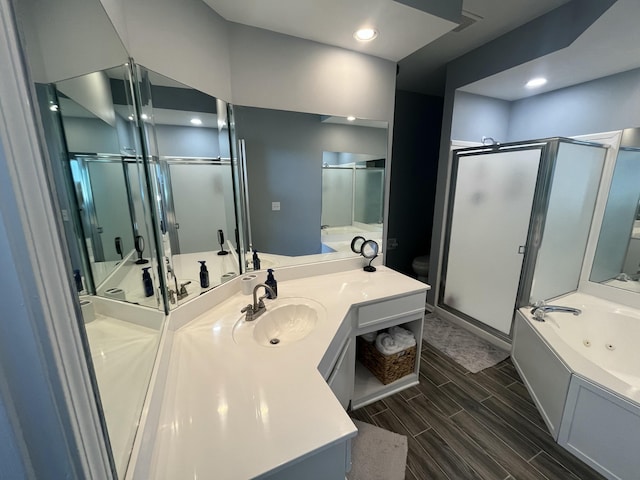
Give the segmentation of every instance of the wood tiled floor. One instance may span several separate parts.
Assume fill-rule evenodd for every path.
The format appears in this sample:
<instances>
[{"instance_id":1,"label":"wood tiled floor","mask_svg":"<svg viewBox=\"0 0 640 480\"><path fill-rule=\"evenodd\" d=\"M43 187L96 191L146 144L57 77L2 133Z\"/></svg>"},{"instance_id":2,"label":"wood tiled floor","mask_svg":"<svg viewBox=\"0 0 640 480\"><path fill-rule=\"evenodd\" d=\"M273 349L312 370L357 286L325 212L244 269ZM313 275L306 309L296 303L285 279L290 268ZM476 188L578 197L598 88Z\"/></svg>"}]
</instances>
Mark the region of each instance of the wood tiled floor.
<instances>
[{"instance_id":1,"label":"wood tiled floor","mask_svg":"<svg viewBox=\"0 0 640 480\"><path fill-rule=\"evenodd\" d=\"M423 341L419 385L360 409L350 412L352 417L407 436L409 449L405 479L410 480L545 480L587 480L604 478L560 447L554 442L509 358L497 365L475 375Z\"/></svg>"}]
</instances>

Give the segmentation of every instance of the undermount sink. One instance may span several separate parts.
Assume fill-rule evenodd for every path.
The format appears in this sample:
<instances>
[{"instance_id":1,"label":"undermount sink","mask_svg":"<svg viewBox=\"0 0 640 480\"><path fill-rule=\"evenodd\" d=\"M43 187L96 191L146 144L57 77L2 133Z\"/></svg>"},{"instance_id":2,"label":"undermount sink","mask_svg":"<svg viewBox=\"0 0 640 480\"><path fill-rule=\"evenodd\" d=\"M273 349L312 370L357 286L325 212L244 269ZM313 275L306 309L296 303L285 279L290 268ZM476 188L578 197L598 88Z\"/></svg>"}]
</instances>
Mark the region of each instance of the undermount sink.
<instances>
[{"instance_id":1,"label":"undermount sink","mask_svg":"<svg viewBox=\"0 0 640 480\"><path fill-rule=\"evenodd\" d=\"M282 347L299 341L305 338L314 330L318 323L323 321L326 315L324 307L317 302L304 298L286 298L273 301L265 301L267 311L254 321L246 321L243 317L238 321L233 330L234 341L239 344L251 342L267 347Z\"/></svg>"}]
</instances>

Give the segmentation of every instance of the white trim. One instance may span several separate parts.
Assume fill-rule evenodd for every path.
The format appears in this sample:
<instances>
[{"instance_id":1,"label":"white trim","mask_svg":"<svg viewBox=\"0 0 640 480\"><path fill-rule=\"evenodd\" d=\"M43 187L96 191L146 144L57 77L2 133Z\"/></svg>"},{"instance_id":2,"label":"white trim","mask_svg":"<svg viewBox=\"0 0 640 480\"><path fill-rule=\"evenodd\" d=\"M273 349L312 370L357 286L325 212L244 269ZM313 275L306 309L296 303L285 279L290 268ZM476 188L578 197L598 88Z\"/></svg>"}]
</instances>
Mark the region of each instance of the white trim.
<instances>
[{"instance_id":1,"label":"white trim","mask_svg":"<svg viewBox=\"0 0 640 480\"><path fill-rule=\"evenodd\" d=\"M12 229L8 234L24 255L18 262L26 267L19 272L21 287L25 289L35 285L25 306L29 311L34 330L40 333L39 343L48 342L42 349L42 359L52 395L57 398L59 412L67 429L66 435L73 444L77 461L82 470L79 474L88 479L100 479L112 477L108 456L79 328L79 306L71 287L69 273L66 267L59 217L59 211L55 211L43 160L47 158L42 146L33 105L37 104L19 44L19 37L10 0L0 0L0 63L3 67L3 79L0 83L0 138L7 158L6 169L0 168L0 181L12 187L17 208L3 219Z\"/></svg>"}]
</instances>

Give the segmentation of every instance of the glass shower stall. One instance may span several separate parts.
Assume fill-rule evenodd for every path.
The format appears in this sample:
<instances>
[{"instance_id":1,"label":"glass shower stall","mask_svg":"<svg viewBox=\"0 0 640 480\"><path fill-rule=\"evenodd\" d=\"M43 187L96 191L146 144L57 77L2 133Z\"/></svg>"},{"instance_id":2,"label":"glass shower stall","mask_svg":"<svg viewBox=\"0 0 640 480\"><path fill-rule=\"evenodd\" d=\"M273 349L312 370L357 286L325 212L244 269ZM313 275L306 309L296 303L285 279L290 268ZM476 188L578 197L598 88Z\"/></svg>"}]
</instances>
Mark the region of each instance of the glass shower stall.
<instances>
[{"instance_id":1,"label":"glass shower stall","mask_svg":"<svg viewBox=\"0 0 640 480\"><path fill-rule=\"evenodd\" d=\"M438 304L441 308L502 338L509 337L515 308L555 297L577 289L606 153L606 146L562 138L541 140L467 148L453 152L453 157Z\"/></svg>"}]
</instances>

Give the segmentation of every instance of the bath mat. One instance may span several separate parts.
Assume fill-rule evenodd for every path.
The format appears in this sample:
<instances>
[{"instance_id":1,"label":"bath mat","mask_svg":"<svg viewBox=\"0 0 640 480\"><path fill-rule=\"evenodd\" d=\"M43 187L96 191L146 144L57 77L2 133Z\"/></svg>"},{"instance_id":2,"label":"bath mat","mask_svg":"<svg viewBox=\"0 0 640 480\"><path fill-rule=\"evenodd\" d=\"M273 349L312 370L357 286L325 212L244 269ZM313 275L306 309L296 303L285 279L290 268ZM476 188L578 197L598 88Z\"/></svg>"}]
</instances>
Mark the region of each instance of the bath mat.
<instances>
[{"instance_id":1,"label":"bath mat","mask_svg":"<svg viewBox=\"0 0 640 480\"><path fill-rule=\"evenodd\" d=\"M423 339L431 345L473 373L479 372L500 362L509 357L510 353L501 349L454 324L438 317L433 314L427 314L425 318Z\"/></svg>"},{"instance_id":2,"label":"bath mat","mask_svg":"<svg viewBox=\"0 0 640 480\"><path fill-rule=\"evenodd\" d=\"M404 480L405 474L408 445L406 436L400 435L361 421L352 420L358 429L358 435L353 439L351 452L352 466L351 470L347 475L347 480Z\"/></svg>"}]
</instances>

